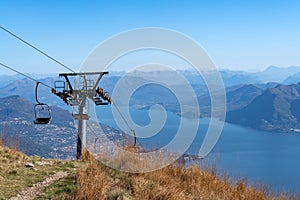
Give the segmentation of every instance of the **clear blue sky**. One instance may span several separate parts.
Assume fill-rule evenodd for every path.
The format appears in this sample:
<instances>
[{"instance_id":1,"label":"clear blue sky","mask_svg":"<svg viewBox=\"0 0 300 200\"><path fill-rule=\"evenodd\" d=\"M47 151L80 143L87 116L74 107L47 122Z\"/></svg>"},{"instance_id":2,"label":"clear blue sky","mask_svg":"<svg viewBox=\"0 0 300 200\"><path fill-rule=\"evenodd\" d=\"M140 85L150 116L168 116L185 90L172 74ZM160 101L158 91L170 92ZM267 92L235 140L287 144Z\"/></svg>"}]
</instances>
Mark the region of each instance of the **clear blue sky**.
<instances>
[{"instance_id":1,"label":"clear blue sky","mask_svg":"<svg viewBox=\"0 0 300 200\"><path fill-rule=\"evenodd\" d=\"M300 65L300 0L197 0L193 1L157 0L121 0L117 1L59 0L45 0L41 1L31 0L0 0L0 24L73 68L77 70L90 51L103 40L117 33L131 29L145 27L160 27L172 29L183 33L191 37L204 47L218 67L236 70L261 70L271 65L286 67L293 65ZM17 68L22 71L31 73L56 72L64 71L60 67L0 30L0 61ZM42 69L44 67L50 68L48 70ZM1 69L2 74L7 72Z\"/></svg>"}]
</instances>

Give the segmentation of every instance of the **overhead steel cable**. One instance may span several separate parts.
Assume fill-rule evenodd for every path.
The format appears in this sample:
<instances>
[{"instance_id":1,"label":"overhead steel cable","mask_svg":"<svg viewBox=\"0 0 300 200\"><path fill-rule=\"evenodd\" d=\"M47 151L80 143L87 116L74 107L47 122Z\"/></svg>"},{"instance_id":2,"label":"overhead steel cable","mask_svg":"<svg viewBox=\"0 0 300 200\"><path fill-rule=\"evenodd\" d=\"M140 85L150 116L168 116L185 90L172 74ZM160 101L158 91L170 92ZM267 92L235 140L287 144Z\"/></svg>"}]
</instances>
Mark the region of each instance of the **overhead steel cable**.
<instances>
[{"instance_id":1,"label":"overhead steel cable","mask_svg":"<svg viewBox=\"0 0 300 200\"><path fill-rule=\"evenodd\" d=\"M130 130L131 132L133 130L130 126L129 124L122 113L121 112L113 100L112 105L114 105L119 114L125 123L126 125Z\"/></svg>"},{"instance_id":2,"label":"overhead steel cable","mask_svg":"<svg viewBox=\"0 0 300 200\"><path fill-rule=\"evenodd\" d=\"M54 88L40 81L25 74L17 70L2 63L0 63L0 65L6 68L19 74L37 83L39 83L51 89Z\"/></svg>"},{"instance_id":3,"label":"overhead steel cable","mask_svg":"<svg viewBox=\"0 0 300 200\"><path fill-rule=\"evenodd\" d=\"M130 130L133 135L134 139L134 143L133 146L137 146L136 145L137 140L135 130L132 128L131 127L124 116L121 112L118 107L114 102L113 100L112 105L114 105L119 114L127 126Z\"/></svg>"},{"instance_id":4,"label":"overhead steel cable","mask_svg":"<svg viewBox=\"0 0 300 200\"><path fill-rule=\"evenodd\" d=\"M0 25L0 28L6 32L19 40L24 43L28 46L36 50L37 51L50 59L60 65L72 72L75 73L75 71L70 68L56 59L52 57L48 54L36 47L32 45L20 37L16 35L10 31Z\"/></svg>"}]
</instances>

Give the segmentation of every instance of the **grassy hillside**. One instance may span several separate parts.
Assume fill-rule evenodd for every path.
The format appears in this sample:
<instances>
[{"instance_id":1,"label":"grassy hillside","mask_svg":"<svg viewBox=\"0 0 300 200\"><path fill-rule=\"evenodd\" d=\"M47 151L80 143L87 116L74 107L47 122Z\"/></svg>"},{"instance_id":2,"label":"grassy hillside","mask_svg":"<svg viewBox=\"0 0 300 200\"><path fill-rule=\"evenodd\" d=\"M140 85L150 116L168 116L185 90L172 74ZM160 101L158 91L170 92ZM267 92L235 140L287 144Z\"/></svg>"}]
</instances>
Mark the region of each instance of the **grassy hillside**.
<instances>
[{"instance_id":1,"label":"grassy hillside","mask_svg":"<svg viewBox=\"0 0 300 200\"><path fill-rule=\"evenodd\" d=\"M106 167L95 160L87 153L82 161L47 160L36 157L29 157L13 149L4 148L0 144L0 199L6 199L12 197L17 197L25 194L29 189L45 184L42 181L60 172L65 174L52 183L42 187L33 199L163 199L248 199L292 199L292 196L281 195L273 196L269 194L267 189L263 188L255 188L251 186L247 186L243 180L236 183L231 183L228 177L219 178L214 170L202 169L198 166L191 166L187 168L178 164L174 164L162 169L153 172L141 174L131 174L125 173ZM34 167L25 167L25 163L34 163Z\"/></svg>"},{"instance_id":2,"label":"grassy hillside","mask_svg":"<svg viewBox=\"0 0 300 200\"><path fill-rule=\"evenodd\" d=\"M66 178L76 174L75 167L75 162L71 161L55 160L49 160L34 156L35 157L29 157L15 149L11 149L3 147L0 139L0 199L7 199L11 197L15 197L20 196L22 190L33 186L37 186L36 184L41 182L54 176L58 172L66 174ZM40 192L43 193L43 191Z\"/></svg>"},{"instance_id":3,"label":"grassy hillside","mask_svg":"<svg viewBox=\"0 0 300 200\"><path fill-rule=\"evenodd\" d=\"M183 199L242 199L260 200L267 199L297 199L296 197L288 196L283 194L275 195L270 194L266 187L259 187L249 186L242 180L235 183L230 182L228 177L219 177L214 169L202 169L198 165L193 165L187 168L179 164L174 164L159 170L153 172L141 174L131 174L120 172L102 165L95 161L92 157L88 156L87 161L89 163L79 170L77 174L77 179L78 189L74 194L73 199L156 199L160 200L167 199L172 199L176 200Z\"/></svg>"}]
</instances>

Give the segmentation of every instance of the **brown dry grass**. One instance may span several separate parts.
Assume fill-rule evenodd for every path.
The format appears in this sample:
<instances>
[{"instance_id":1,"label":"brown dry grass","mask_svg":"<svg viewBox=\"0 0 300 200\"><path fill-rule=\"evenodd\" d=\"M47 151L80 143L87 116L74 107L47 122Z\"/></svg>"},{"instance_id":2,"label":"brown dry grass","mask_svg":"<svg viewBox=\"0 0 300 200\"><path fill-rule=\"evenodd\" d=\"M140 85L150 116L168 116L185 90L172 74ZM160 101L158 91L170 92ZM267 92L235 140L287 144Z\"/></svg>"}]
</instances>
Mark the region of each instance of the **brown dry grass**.
<instances>
[{"instance_id":1,"label":"brown dry grass","mask_svg":"<svg viewBox=\"0 0 300 200\"><path fill-rule=\"evenodd\" d=\"M74 181L66 181L58 185L56 189L48 195L51 199L55 197L65 197L62 199L118 199L136 199L165 200L163 199L174 200L178 200L185 199L189 200L204 199L219 199L223 200L238 199L260 200L269 199L296 199L298 198L286 194L272 195L265 187L253 186L249 186L242 180L236 183L230 182L227 176L222 177L218 176L215 169L211 168L202 168L198 165L194 164L187 168L183 165L178 164L173 164L161 169L147 173L135 174L125 173L105 166L93 158L92 155L86 152L81 162L76 164L78 169L76 177ZM55 171L62 171L70 168L59 161L53 161L53 165L49 166L40 166L37 171L23 167L25 161L31 161L40 160L40 158L30 158L14 149L5 148L0 146L0 199L10 197L15 194L20 189L42 180L48 175ZM60 187L67 188L72 185L72 194L61 189ZM132 158L128 158L125 162L130 162ZM131 149L133 152L137 149Z\"/></svg>"},{"instance_id":2,"label":"brown dry grass","mask_svg":"<svg viewBox=\"0 0 300 200\"><path fill-rule=\"evenodd\" d=\"M121 172L104 166L95 160L87 153L84 160L89 163L79 171L77 177L78 189L72 199L145 199L162 200L167 199L171 200L188 199L220 199L224 200L235 199L249 199L253 200L276 199L298 199L284 194L272 195L264 187L256 188L252 186L248 186L243 180L236 183L231 183L228 177L221 178L217 176L215 171L211 169L201 169L201 167L194 165L187 168L178 164L174 164L159 170L147 173L139 174L130 174Z\"/></svg>"}]
</instances>

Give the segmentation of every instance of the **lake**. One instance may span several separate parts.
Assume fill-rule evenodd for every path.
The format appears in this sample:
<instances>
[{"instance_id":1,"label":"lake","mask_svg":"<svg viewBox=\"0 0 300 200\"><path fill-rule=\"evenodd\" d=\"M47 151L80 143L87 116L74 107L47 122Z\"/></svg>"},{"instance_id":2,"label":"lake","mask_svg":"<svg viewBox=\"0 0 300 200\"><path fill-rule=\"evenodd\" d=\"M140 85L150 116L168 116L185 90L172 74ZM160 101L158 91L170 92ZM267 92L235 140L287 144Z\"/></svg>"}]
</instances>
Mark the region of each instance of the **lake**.
<instances>
[{"instance_id":1,"label":"lake","mask_svg":"<svg viewBox=\"0 0 300 200\"><path fill-rule=\"evenodd\" d=\"M300 133L277 133L265 132L243 127L236 125L225 123L222 133L216 145L213 150L202 162L211 163L216 166L218 172L228 174L233 180L244 179L249 183L256 183L268 185L272 191L277 191L284 190L288 192L296 193L300 195L300 175L299 171L300 167ZM170 112L167 112L167 119L165 125L161 131L154 136L149 138L139 139L139 141L145 148L161 147L167 144L173 138L176 133L180 121L180 117ZM200 125L194 141L186 153L197 155L202 143L203 137L206 132L210 119L200 119ZM113 118L110 106L104 106L97 109L97 115L100 122L119 129ZM151 122L147 110L130 109L130 113L135 123L141 126L144 126Z\"/></svg>"}]
</instances>

